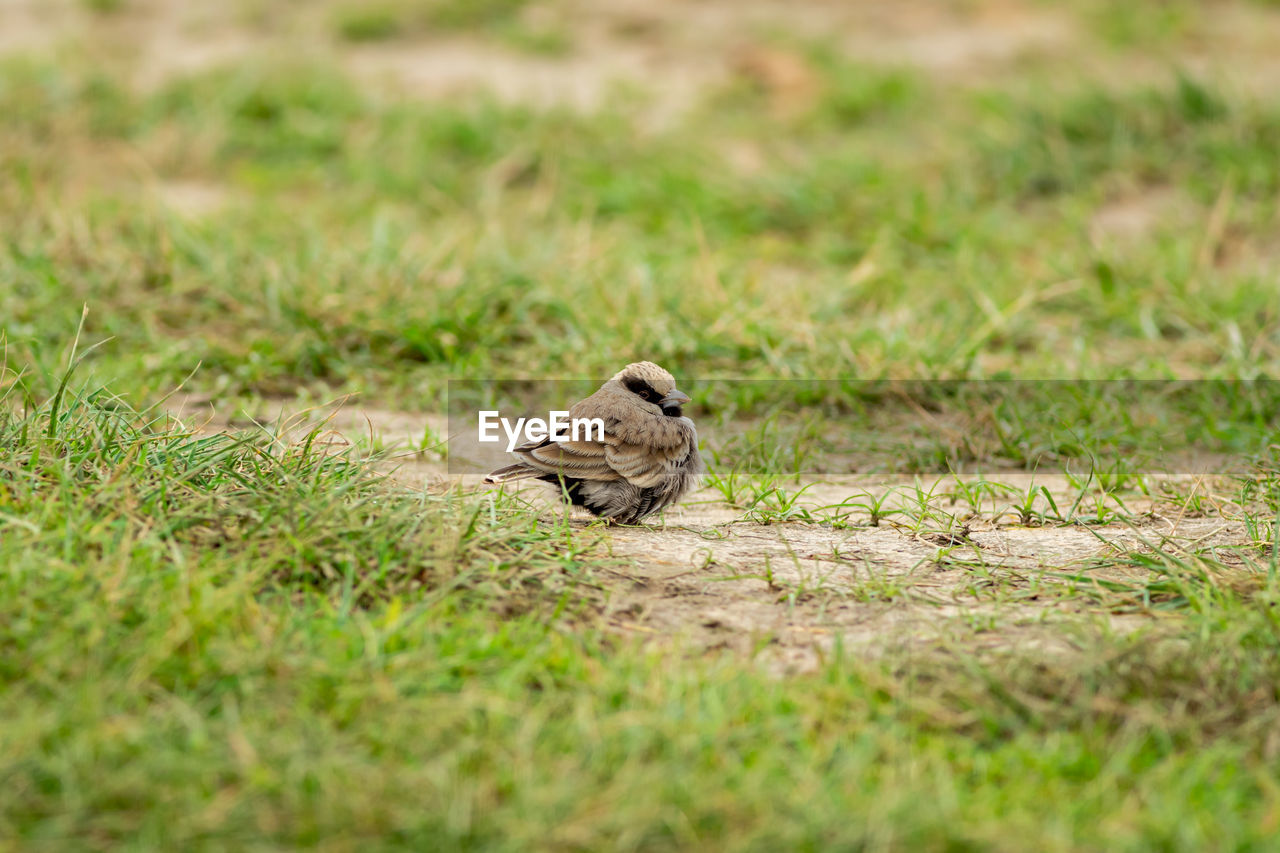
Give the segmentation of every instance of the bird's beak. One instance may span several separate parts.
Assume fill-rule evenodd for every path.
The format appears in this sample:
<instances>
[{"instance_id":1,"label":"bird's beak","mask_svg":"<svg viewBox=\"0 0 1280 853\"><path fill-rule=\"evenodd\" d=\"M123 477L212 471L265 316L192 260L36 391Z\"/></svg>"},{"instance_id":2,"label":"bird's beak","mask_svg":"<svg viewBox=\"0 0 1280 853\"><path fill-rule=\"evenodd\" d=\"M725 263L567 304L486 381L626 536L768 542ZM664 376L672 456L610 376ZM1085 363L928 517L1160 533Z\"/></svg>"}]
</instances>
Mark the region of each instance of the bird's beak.
<instances>
[{"instance_id":1,"label":"bird's beak","mask_svg":"<svg viewBox=\"0 0 1280 853\"><path fill-rule=\"evenodd\" d=\"M659 401L660 407L666 407L672 405L681 405L691 402L691 398L687 395L677 389L673 389L670 393Z\"/></svg>"}]
</instances>

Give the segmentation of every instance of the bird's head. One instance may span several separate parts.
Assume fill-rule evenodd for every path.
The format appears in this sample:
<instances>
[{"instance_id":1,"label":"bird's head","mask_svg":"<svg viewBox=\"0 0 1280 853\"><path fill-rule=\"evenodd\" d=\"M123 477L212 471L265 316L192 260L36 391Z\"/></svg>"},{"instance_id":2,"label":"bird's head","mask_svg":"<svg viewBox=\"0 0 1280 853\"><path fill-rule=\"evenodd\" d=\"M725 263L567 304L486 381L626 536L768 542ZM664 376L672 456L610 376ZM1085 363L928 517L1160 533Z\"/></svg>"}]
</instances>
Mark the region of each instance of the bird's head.
<instances>
[{"instance_id":1,"label":"bird's head","mask_svg":"<svg viewBox=\"0 0 1280 853\"><path fill-rule=\"evenodd\" d=\"M690 402L690 397L676 388L674 377L663 368L651 362L640 362L627 365L606 383L620 396L652 413L659 413L672 417L682 417L682 404Z\"/></svg>"}]
</instances>

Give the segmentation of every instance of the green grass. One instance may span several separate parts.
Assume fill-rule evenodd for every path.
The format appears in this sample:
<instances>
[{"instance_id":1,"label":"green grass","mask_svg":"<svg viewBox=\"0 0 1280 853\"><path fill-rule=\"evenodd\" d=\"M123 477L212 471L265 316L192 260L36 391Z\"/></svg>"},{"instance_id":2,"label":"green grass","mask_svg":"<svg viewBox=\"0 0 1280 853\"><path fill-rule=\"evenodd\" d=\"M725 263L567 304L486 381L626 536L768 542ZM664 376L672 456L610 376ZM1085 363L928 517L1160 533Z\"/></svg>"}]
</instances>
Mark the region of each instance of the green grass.
<instances>
[{"instance_id":1,"label":"green grass","mask_svg":"<svg viewBox=\"0 0 1280 853\"><path fill-rule=\"evenodd\" d=\"M599 629L591 530L542 527L523 511L486 497L430 496L381 483L348 454L324 454L312 438L285 447L267 437L193 436L165 418L71 383L59 398L0 419L0 562L4 570L0 766L9 781L0 830L29 844L217 847L250 843L344 847L372 837L387 847L456 846L488 849L725 846L911 846L1192 848L1265 846L1276 807L1273 731L1280 722L1278 572L1259 563L1247 589L1224 585L1183 558L1162 563L1187 614L1180 623L1134 638L1079 635L1080 653L1048 664L1033 653L978 657L960 647L870 660L837 652L817 673L779 681L731 658L675 660L611 638ZM1107 588L1110 595L1138 602L1147 591Z\"/></svg>"},{"instance_id":2,"label":"green grass","mask_svg":"<svg viewBox=\"0 0 1280 853\"><path fill-rule=\"evenodd\" d=\"M522 12L529 3L525 0L394 0L394 2L340 4L332 12L334 28L340 38L349 42L381 42L466 33L493 36L504 47L532 55L561 56L570 53L573 47L572 38L565 29L547 25L531 26L522 21Z\"/></svg>"},{"instance_id":3,"label":"green grass","mask_svg":"<svg viewBox=\"0 0 1280 853\"><path fill-rule=\"evenodd\" d=\"M90 334L116 339L99 357L104 378L127 375L149 393L176 382L200 362L195 385L224 392L438 396L445 376L606 375L633 357L648 356L687 376L856 377L911 376L1258 376L1274 371L1276 312L1266 274L1234 259L1260 250L1276 213L1271 158L1280 117L1259 104L1230 102L1186 78L1129 96L1087 92L1047 103L985 93L945 107L923 85L885 90L896 107L876 121L850 129L818 120L847 109L825 106L790 132L784 153L773 129L723 111L690 118L689 128L637 136L621 113L584 117L478 103L460 107L376 102L324 70L257 67L199 75L143 97L88 72L11 63L1 90L10 181L3 215L11 248L0 262L12 286L0 300L12 345L54 347L69 336L82 302L90 303ZM190 222L107 186L87 185L69 170L123 144L146 151L159 178L212 181L228 191L228 208ZM1184 186L1196 210L1186 231L1163 231L1130 253L1110 253L1089 242L1085 222L1109 197L1153 186ZM742 176L721 168L716 133L739 135L766 158L763 172ZM1225 219L1211 229L1212 212L1226 191Z\"/></svg>"},{"instance_id":4,"label":"green grass","mask_svg":"<svg viewBox=\"0 0 1280 853\"><path fill-rule=\"evenodd\" d=\"M833 45L777 38L812 70L819 88L803 109L778 115L766 90L731 81L673 120L653 123L645 94L620 90L599 113L531 109L480 97L426 103L367 88L329 62L259 57L138 87L120 70L71 55L0 59L0 720L0 849L631 849L1270 849L1280 828L1280 480L1269 397L1202 383L1134 412L1125 385L1099 399L1028 384L1028 397L994 403L953 385L896 396L862 380L1267 378L1280 368L1274 249L1280 109L1174 65L1163 78L1090 82L1029 59L1013 78L958 85L920 71L855 64ZM696 418L725 439L709 449L715 489L743 526L870 535L891 527L935 549L917 574L791 586L768 575L783 605L935 607L949 640L886 637L882 654L835 646L812 673L782 677L768 669L768 635L755 654L629 639L609 627L627 569L606 528L549 521L511 496L408 488L385 473L392 461L373 451L267 428L205 435L165 414L164 397L180 388L256 414L284 398L295 409L344 397L420 413L444 411L447 381L605 376L641 357L702 383ZM1234 479L1155 483L1130 468L1081 467L1063 496L986 471L818 502L784 471L838 472L849 456L876 451L886 471L928 472L996 462L1056 475L1069 460L1150 449L1153 429L1228 451ZM523 2L325 6L326 36L351 41L464 37L557 54L573 39L527 27ZM1006 528L1133 529L1143 540L1106 556L1015 575L964 544L974 518ZM1195 38L1209 13L1184 3L1165 4L1152 30L1135 11L1072 6L1099 56L1140 48L1158 56ZM1049 609L1067 651L986 646L993 631ZM1161 538L1163 520L1208 518L1241 526L1247 539L1232 546ZM1135 200L1153 204L1151 226L1136 238L1093 239L1100 213ZM156 200L188 184L209 188L221 203L190 213ZM917 580L933 571L967 573L954 598L936 602ZM1109 627L1113 614L1143 621L1132 635ZM1130 509L1150 496L1155 517Z\"/></svg>"}]
</instances>

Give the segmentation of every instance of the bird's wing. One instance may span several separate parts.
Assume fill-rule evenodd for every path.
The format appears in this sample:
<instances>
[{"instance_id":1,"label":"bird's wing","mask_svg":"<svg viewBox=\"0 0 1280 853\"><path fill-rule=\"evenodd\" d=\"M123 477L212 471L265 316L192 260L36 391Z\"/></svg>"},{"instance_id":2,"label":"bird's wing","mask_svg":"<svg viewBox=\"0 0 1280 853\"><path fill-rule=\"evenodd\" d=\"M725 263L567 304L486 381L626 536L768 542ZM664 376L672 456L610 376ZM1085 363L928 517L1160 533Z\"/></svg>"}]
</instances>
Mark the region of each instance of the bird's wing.
<instances>
[{"instance_id":1,"label":"bird's wing","mask_svg":"<svg viewBox=\"0 0 1280 853\"><path fill-rule=\"evenodd\" d=\"M548 438L538 442L530 442L515 448L513 452L527 465L544 473L557 474L583 479L604 481L620 479L621 475L610 466L607 456L608 444L594 441L571 441L555 442Z\"/></svg>"},{"instance_id":2,"label":"bird's wing","mask_svg":"<svg viewBox=\"0 0 1280 853\"><path fill-rule=\"evenodd\" d=\"M522 445L513 451L523 463L539 472L595 481L613 481L621 479L642 488L656 486L664 480L675 461L672 452L640 445L622 443L606 432L604 442L590 441L575 441L555 442L549 439Z\"/></svg>"},{"instance_id":3,"label":"bird's wing","mask_svg":"<svg viewBox=\"0 0 1280 853\"><path fill-rule=\"evenodd\" d=\"M665 449L633 444L618 443L606 446L605 455L608 467L630 483L641 488L649 488L661 484L670 471L674 461L672 453Z\"/></svg>"}]
</instances>

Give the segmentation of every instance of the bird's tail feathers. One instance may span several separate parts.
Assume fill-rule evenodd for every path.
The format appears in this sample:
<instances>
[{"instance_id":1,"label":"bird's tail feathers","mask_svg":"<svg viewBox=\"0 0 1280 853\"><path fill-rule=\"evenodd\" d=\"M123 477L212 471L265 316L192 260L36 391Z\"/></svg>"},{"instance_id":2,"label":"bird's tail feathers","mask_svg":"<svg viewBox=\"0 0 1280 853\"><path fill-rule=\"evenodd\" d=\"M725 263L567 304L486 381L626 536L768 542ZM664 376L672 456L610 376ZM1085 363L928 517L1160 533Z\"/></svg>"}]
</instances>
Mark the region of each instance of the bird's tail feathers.
<instances>
[{"instance_id":1,"label":"bird's tail feathers","mask_svg":"<svg viewBox=\"0 0 1280 853\"><path fill-rule=\"evenodd\" d=\"M539 476L542 472L522 464L515 464L495 470L485 477L484 484L497 484Z\"/></svg>"}]
</instances>

